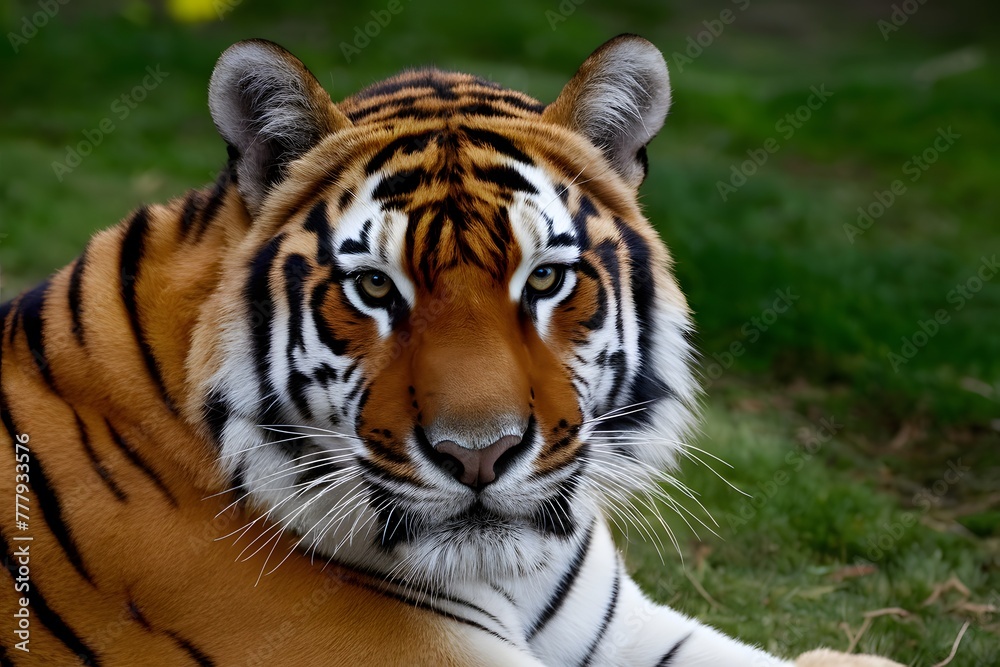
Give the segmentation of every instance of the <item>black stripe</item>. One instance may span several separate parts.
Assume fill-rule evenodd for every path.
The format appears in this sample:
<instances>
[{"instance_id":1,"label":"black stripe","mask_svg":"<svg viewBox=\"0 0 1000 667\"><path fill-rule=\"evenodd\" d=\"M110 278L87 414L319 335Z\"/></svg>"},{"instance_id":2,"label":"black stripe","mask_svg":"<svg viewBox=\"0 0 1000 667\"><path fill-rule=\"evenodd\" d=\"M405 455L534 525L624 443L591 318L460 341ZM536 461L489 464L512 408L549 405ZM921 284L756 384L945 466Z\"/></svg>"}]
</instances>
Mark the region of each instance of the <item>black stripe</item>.
<instances>
[{"instance_id":1,"label":"black stripe","mask_svg":"<svg viewBox=\"0 0 1000 667\"><path fill-rule=\"evenodd\" d=\"M142 207L134 215L128 227L121 245L120 266L120 291L132 331L139 348L148 373L168 408L172 413L177 411L166 390L158 363L148 342L141 324L139 308L136 297L136 286L139 279L144 250L145 238L149 228L148 208Z\"/></svg>"},{"instance_id":2,"label":"black stripe","mask_svg":"<svg viewBox=\"0 0 1000 667\"><path fill-rule=\"evenodd\" d=\"M375 103L360 107L347 114L348 118L353 122L377 112L383 112L390 108L397 108L412 105L421 97L416 95L396 96L389 101L383 100L376 101Z\"/></svg>"},{"instance_id":3,"label":"black stripe","mask_svg":"<svg viewBox=\"0 0 1000 667\"><path fill-rule=\"evenodd\" d=\"M351 163L347 161L338 161L331 165L324 175L287 210L286 218L291 219L297 215L302 209L333 185L338 184L345 169Z\"/></svg>"},{"instance_id":4,"label":"black stripe","mask_svg":"<svg viewBox=\"0 0 1000 667\"><path fill-rule=\"evenodd\" d=\"M73 326L73 333L80 347L85 345L84 328L82 318L82 280L88 257L89 242L74 265L70 279L68 291L68 300Z\"/></svg>"},{"instance_id":5,"label":"black stripe","mask_svg":"<svg viewBox=\"0 0 1000 667\"><path fill-rule=\"evenodd\" d=\"M409 597L405 595L392 591L385 590L374 585L364 582L358 581L353 583L366 589L381 595L392 598L418 608L432 612L449 619L469 626L487 633L495 637L508 644L513 644L510 640L502 635L473 620L462 617L434 606L422 600Z\"/></svg>"},{"instance_id":6,"label":"black stripe","mask_svg":"<svg viewBox=\"0 0 1000 667\"><path fill-rule=\"evenodd\" d=\"M506 189L526 192L530 194L538 194L537 189L529 182L515 169L508 165L499 165L483 168L476 166L473 169L474 175L482 181L494 184Z\"/></svg>"},{"instance_id":7,"label":"black stripe","mask_svg":"<svg viewBox=\"0 0 1000 667\"><path fill-rule=\"evenodd\" d=\"M602 328L606 320L607 312L607 291L595 267L587 259L581 259L577 265L582 274L593 279L597 288L596 303L596 307L594 312L589 319L578 323L590 331Z\"/></svg>"},{"instance_id":8,"label":"black stripe","mask_svg":"<svg viewBox=\"0 0 1000 667\"><path fill-rule=\"evenodd\" d=\"M193 190L188 192L184 200L181 217L180 224L182 236L186 237L192 228L195 216L198 211L200 203L200 192Z\"/></svg>"},{"instance_id":9,"label":"black stripe","mask_svg":"<svg viewBox=\"0 0 1000 667\"><path fill-rule=\"evenodd\" d=\"M3 304L4 312L4 321L6 321L6 316L9 311L13 310L14 314L12 318L8 340L10 344L14 343L18 329L19 314L18 313L17 305L21 297L19 296Z\"/></svg>"},{"instance_id":10,"label":"black stripe","mask_svg":"<svg viewBox=\"0 0 1000 667\"><path fill-rule=\"evenodd\" d=\"M195 663L201 667L214 667L215 662L200 650L174 632L170 631L164 632L169 636L193 659Z\"/></svg>"},{"instance_id":11,"label":"black stripe","mask_svg":"<svg viewBox=\"0 0 1000 667\"><path fill-rule=\"evenodd\" d=\"M109 431L113 441L131 463L146 475L151 481L163 494L171 505L175 507L179 506L177 500L163 482L159 476L145 461L141 456L112 426L106 419L105 424Z\"/></svg>"},{"instance_id":12,"label":"black stripe","mask_svg":"<svg viewBox=\"0 0 1000 667\"><path fill-rule=\"evenodd\" d=\"M30 601L30 606L39 620L51 633L54 637L81 659L83 665L100 666L100 661L95 654L47 603L36 582L32 580L27 596ZM2 531L0 531L0 547L3 551L4 560L3 564L12 577L16 580L17 565L13 558L9 545Z\"/></svg>"},{"instance_id":13,"label":"black stripe","mask_svg":"<svg viewBox=\"0 0 1000 667\"><path fill-rule=\"evenodd\" d=\"M84 563L76 543L63 517L62 507L57 494L53 489L39 459L32 452L31 461L31 475L29 485L35 496L44 518L50 530L62 548L70 562L83 579L93 586L93 580Z\"/></svg>"},{"instance_id":14,"label":"black stripe","mask_svg":"<svg viewBox=\"0 0 1000 667\"><path fill-rule=\"evenodd\" d=\"M430 595L435 599L449 602L469 609L484 616L497 625L507 630L505 624L496 616L480 606L437 589L431 593L420 592L422 596ZM361 565L353 564L348 568L362 573L369 577L398 587L404 590L412 588L412 582L397 577L393 577ZM515 603L513 597L495 584L490 583L491 588L505 597L513 604Z\"/></svg>"},{"instance_id":15,"label":"black stripe","mask_svg":"<svg viewBox=\"0 0 1000 667\"><path fill-rule=\"evenodd\" d=\"M617 305L616 331L620 342L623 334L621 286L621 269L618 254L618 248L615 242L610 240L604 240L595 247L594 251L607 273L613 292L614 300ZM651 292L651 287L647 287Z\"/></svg>"},{"instance_id":16,"label":"black stripe","mask_svg":"<svg viewBox=\"0 0 1000 667\"><path fill-rule=\"evenodd\" d=\"M430 88L433 95L441 99L452 100L458 97L453 88L454 83L466 83L463 81L453 82L447 78L447 74L433 69L411 71L399 76L375 83L356 94L355 99L363 99L383 95L391 95L409 89ZM386 100L391 103L394 100Z\"/></svg>"},{"instance_id":17,"label":"black stripe","mask_svg":"<svg viewBox=\"0 0 1000 667\"><path fill-rule=\"evenodd\" d=\"M13 303L12 301L7 301L0 304L0 348L2 348L2 342L3 336L6 332L6 323L8 316L12 309Z\"/></svg>"},{"instance_id":18,"label":"black stripe","mask_svg":"<svg viewBox=\"0 0 1000 667\"><path fill-rule=\"evenodd\" d=\"M46 355L44 332L44 322L42 316L47 291L50 284L48 280L22 295L17 308L19 320L23 329L30 353L38 369L46 383L54 392L58 393L51 371L51 367Z\"/></svg>"},{"instance_id":19,"label":"black stripe","mask_svg":"<svg viewBox=\"0 0 1000 667\"><path fill-rule=\"evenodd\" d=\"M360 240L350 239L346 239L340 246L338 251L342 254L361 254L370 252L370 241L369 237L372 224L372 219L367 219L363 224Z\"/></svg>"},{"instance_id":20,"label":"black stripe","mask_svg":"<svg viewBox=\"0 0 1000 667\"><path fill-rule=\"evenodd\" d=\"M227 422L231 411L222 391L218 388L211 391L205 401L203 415L203 417L208 426L213 438L214 444L219 445Z\"/></svg>"},{"instance_id":21,"label":"black stripe","mask_svg":"<svg viewBox=\"0 0 1000 667\"><path fill-rule=\"evenodd\" d=\"M516 146L510 139L504 136L488 130L463 126L461 129L472 142L477 145L490 147L500 153L516 160L530 165L535 164L533 160Z\"/></svg>"},{"instance_id":22,"label":"black stripe","mask_svg":"<svg viewBox=\"0 0 1000 667\"><path fill-rule=\"evenodd\" d=\"M288 256L285 260L284 272L285 284L285 297L288 302L288 344L284 352L288 358L288 367L292 369L288 376L287 390L299 412L306 421L312 421L313 417L305 391L313 383L309 377L295 369L295 348L305 349L302 334L303 321L302 308L305 304L305 283L313 269L305 257L296 253Z\"/></svg>"},{"instance_id":23,"label":"black stripe","mask_svg":"<svg viewBox=\"0 0 1000 667\"><path fill-rule=\"evenodd\" d=\"M425 150L435 133L425 132L420 134L408 135L393 140L377 152L366 164L365 170L368 175L374 174L399 151L407 155Z\"/></svg>"},{"instance_id":24,"label":"black stripe","mask_svg":"<svg viewBox=\"0 0 1000 667\"><path fill-rule=\"evenodd\" d=\"M283 268L287 304L289 309L289 320L288 343L287 350L289 361L293 360L292 352L296 348L304 348L302 325L303 325L303 308L305 304L305 284L311 274L312 269L305 257L294 252L286 257Z\"/></svg>"},{"instance_id":25,"label":"black stripe","mask_svg":"<svg viewBox=\"0 0 1000 667\"><path fill-rule=\"evenodd\" d=\"M586 248L590 245L588 229L588 223L591 217L597 216L597 211L589 197L585 195L581 195L577 212L572 217L572 221L576 231L577 241L579 247Z\"/></svg>"},{"instance_id":26,"label":"black stripe","mask_svg":"<svg viewBox=\"0 0 1000 667\"><path fill-rule=\"evenodd\" d=\"M566 600L582 567L591 545L593 533L593 524L591 524L584 539L576 553L569 567L560 580L553 594L545 608L539 617L531 626L526 633L526 640L531 641L554 617Z\"/></svg>"},{"instance_id":27,"label":"black stripe","mask_svg":"<svg viewBox=\"0 0 1000 667\"><path fill-rule=\"evenodd\" d=\"M115 482L110 473L98 457L91 444L88 432L84 423L78 414L74 413L76 424L78 430L81 443L90 461L93 468L98 475L115 497L121 502L127 501L127 496Z\"/></svg>"},{"instance_id":28,"label":"black stripe","mask_svg":"<svg viewBox=\"0 0 1000 667\"><path fill-rule=\"evenodd\" d=\"M613 586L611 598L608 607L596 636L580 664L580 667L589 667L594 657L601 642L609 627L617 608L621 581L621 574L620 570L616 568L615 579Z\"/></svg>"},{"instance_id":29,"label":"black stripe","mask_svg":"<svg viewBox=\"0 0 1000 667\"><path fill-rule=\"evenodd\" d=\"M127 608L131 617L142 627L146 630L152 632L153 630L151 625L138 606L133 600L129 599L127 603Z\"/></svg>"},{"instance_id":30,"label":"black stripe","mask_svg":"<svg viewBox=\"0 0 1000 667\"><path fill-rule=\"evenodd\" d=\"M638 323L639 335L638 339L639 357L637 367L641 369L652 368L648 361L657 332L654 314L655 304L655 287L651 249L644 239L621 219L616 219L615 224L628 250L629 286ZM663 379L648 372L639 372L634 379L626 403L631 404L646 403L676 396L673 390ZM652 418L653 410L644 410L605 422L603 428L610 430L630 428L647 423Z\"/></svg>"},{"instance_id":31,"label":"black stripe","mask_svg":"<svg viewBox=\"0 0 1000 667\"><path fill-rule=\"evenodd\" d=\"M484 100L466 104L458 107L457 112L463 114L471 116L496 117L501 117L510 118L517 117L515 113L509 112L492 105L489 101Z\"/></svg>"},{"instance_id":32,"label":"black stripe","mask_svg":"<svg viewBox=\"0 0 1000 667\"><path fill-rule=\"evenodd\" d=\"M578 477L580 469L579 467L561 483L557 493L543 501L539 509L534 516L534 520L539 531L546 535L552 535L564 539L572 536L576 529L576 524L573 519L572 506L573 495L577 488L579 481ZM572 458L554 470L558 470L572 463L577 459Z\"/></svg>"},{"instance_id":33,"label":"black stripe","mask_svg":"<svg viewBox=\"0 0 1000 667\"><path fill-rule=\"evenodd\" d=\"M657 662L656 667L670 667L673 663L673 659L677 656L682 645L692 636L689 634L681 639Z\"/></svg>"},{"instance_id":34,"label":"black stripe","mask_svg":"<svg viewBox=\"0 0 1000 667\"><path fill-rule=\"evenodd\" d=\"M578 247L575 235L566 232L562 232L556 235L554 228L554 219L543 211L541 214L546 223L548 235L547 245L564 247L568 246L573 247Z\"/></svg>"},{"instance_id":35,"label":"black stripe","mask_svg":"<svg viewBox=\"0 0 1000 667\"><path fill-rule=\"evenodd\" d=\"M219 176L216 181L213 191L201 212L198 231L197 229L196 241L200 240L215 218L222 203L227 193L231 178L230 169L226 168Z\"/></svg>"},{"instance_id":36,"label":"black stripe","mask_svg":"<svg viewBox=\"0 0 1000 667\"><path fill-rule=\"evenodd\" d=\"M268 242L253 258L250 265L250 274L244 290L248 312L255 367L259 383L265 396L273 394L274 390L269 378L269 356L271 348L272 325L275 307L270 290L270 274L285 235L279 234Z\"/></svg>"},{"instance_id":37,"label":"black stripe","mask_svg":"<svg viewBox=\"0 0 1000 667\"><path fill-rule=\"evenodd\" d=\"M404 170L394 174L388 174L382 178L373 190L371 198L381 200L394 199L413 192L429 180L429 176L425 170L421 168Z\"/></svg>"},{"instance_id":38,"label":"black stripe","mask_svg":"<svg viewBox=\"0 0 1000 667\"><path fill-rule=\"evenodd\" d=\"M508 116L514 116L515 114L499 109L494 105L503 104L511 106L520 111L525 111L538 114L543 113L545 106L535 101L526 99L510 93L504 94L497 93L490 91L478 91L468 96L475 102L467 106L483 107L494 110ZM465 110L466 106L460 109Z\"/></svg>"},{"instance_id":39,"label":"black stripe","mask_svg":"<svg viewBox=\"0 0 1000 667\"><path fill-rule=\"evenodd\" d=\"M338 339L333 330L327 323L323 316L323 307L327 292L330 288L331 283L327 281L321 281L314 287L310 300L310 310L319 339L337 356L343 356L347 351L348 339ZM344 381L348 381L348 375L344 374Z\"/></svg>"},{"instance_id":40,"label":"black stripe","mask_svg":"<svg viewBox=\"0 0 1000 667\"><path fill-rule=\"evenodd\" d=\"M248 492L245 482L245 463L241 462L238 466L231 479L230 490L237 501L242 501Z\"/></svg>"},{"instance_id":41,"label":"black stripe","mask_svg":"<svg viewBox=\"0 0 1000 667\"><path fill-rule=\"evenodd\" d=\"M330 265L333 259L332 242L332 233L328 216L326 201L320 201L310 209L303 227L317 235L317 247L316 260L319 265L324 266Z\"/></svg>"},{"instance_id":42,"label":"black stripe","mask_svg":"<svg viewBox=\"0 0 1000 667\"><path fill-rule=\"evenodd\" d=\"M6 647L2 644L0 644L0 667L15 667L15 664L8 655Z\"/></svg>"}]
</instances>

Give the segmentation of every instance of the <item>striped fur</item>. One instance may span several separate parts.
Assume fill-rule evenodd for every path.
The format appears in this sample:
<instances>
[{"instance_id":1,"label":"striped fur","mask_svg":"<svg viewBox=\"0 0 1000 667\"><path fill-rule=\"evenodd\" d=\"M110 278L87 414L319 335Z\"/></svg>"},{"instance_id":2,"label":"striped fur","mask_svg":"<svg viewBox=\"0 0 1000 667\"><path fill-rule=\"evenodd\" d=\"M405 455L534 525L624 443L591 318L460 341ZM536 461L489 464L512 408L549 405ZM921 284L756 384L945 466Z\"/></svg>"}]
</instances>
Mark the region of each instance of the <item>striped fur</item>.
<instances>
[{"instance_id":1,"label":"striped fur","mask_svg":"<svg viewBox=\"0 0 1000 667\"><path fill-rule=\"evenodd\" d=\"M76 262L1 308L0 408L9 469L26 441L30 526L25 530L0 516L0 554L14 583L19 575L18 549L30 544L30 654L19 650L9 633L0 637L0 664L133 665L157 656L158 664L585 665L773 665L786 664L647 600L628 576L606 526L609 507L656 486L679 453L696 401L687 306L671 275L669 255L635 204L646 144L662 123L670 93L661 55L644 40L622 36L599 49L552 106L469 75L422 70L400 74L334 105L300 62L275 44L243 41L222 55L209 91L213 116L230 149L230 165L214 187L137 211L116 227L97 234ZM504 449L479 482L461 481L462 466L500 442ZM549 266L559 277L548 292L533 291L535 273ZM374 273L393 284L387 296L373 296L363 281ZM21 604L7 593L0 598L0 615L9 620ZM0 478L3 497L14 495L13 474Z\"/></svg>"}]
</instances>

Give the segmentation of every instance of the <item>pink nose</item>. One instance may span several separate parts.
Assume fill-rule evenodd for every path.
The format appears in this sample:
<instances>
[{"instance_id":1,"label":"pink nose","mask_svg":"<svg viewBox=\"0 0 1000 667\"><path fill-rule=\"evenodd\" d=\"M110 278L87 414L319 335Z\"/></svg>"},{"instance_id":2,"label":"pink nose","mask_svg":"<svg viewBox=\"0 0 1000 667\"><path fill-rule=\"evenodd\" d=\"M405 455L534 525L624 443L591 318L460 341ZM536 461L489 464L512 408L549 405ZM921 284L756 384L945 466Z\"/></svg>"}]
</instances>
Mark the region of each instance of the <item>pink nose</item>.
<instances>
[{"instance_id":1,"label":"pink nose","mask_svg":"<svg viewBox=\"0 0 1000 667\"><path fill-rule=\"evenodd\" d=\"M458 464L452 472L457 480L470 487L477 490L495 481L496 477L495 467L500 457L514 447L521 443L522 437L515 435L509 435L501 438L487 447L476 449L463 447L451 440L445 440L436 444L434 448L437 452L447 455L455 460ZM446 462L442 467L448 467Z\"/></svg>"}]
</instances>

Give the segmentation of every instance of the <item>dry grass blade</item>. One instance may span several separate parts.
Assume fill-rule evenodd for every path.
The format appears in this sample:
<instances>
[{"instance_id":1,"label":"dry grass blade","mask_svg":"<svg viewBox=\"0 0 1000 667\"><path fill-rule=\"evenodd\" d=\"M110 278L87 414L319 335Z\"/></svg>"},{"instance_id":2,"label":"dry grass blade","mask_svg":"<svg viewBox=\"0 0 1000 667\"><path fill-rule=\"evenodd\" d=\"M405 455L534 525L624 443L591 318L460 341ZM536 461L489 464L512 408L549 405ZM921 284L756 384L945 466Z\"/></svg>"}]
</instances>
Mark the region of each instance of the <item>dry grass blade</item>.
<instances>
[{"instance_id":1,"label":"dry grass blade","mask_svg":"<svg viewBox=\"0 0 1000 667\"><path fill-rule=\"evenodd\" d=\"M901 617L905 617L909 616L909 612L901 608L893 607L866 612L864 615L864 621L856 633L852 633L850 627L846 622L839 625L845 632L849 640L849 645L845 653L853 653L860 640L869 629L874 619L882 616L893 615Z\"/></svg>"}]
</instances>

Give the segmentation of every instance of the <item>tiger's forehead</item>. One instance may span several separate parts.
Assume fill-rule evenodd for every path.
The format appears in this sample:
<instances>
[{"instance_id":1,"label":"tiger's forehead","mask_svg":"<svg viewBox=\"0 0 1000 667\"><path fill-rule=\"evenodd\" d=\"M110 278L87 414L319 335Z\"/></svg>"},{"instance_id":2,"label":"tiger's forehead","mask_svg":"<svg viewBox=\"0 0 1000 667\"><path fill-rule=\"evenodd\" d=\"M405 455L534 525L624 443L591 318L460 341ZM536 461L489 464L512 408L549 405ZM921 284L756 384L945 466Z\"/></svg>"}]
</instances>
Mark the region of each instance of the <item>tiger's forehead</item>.
<instances>
[{"instance_id":1,"label":"tiger's forehead","mask_svg":"<svg viewBox=\"0 0 1000 667\"><path fill-rule=\"evenodd\" d=\"M467 74L429 69L418 69L404 72L368 87L337 105L354 125L432 118L453 118L462 116L531 118L539 116L545 108L543 104L523 93L505 88L499 84Z\"/></svg>"},{"instance_id":2,"label":"tiger's forehead","mask_svg":"<svg viewBox=\"0 0 1000 667\"><path fill-rule=\"evenodd\" d=\"M573 263L582 251L586 235L568 211L568 185L499 132L454 120L397 135L367 158L361 179L342 184L340 193L332 203L333 249L345 271L376 268L393 272L396 279L403 278L431 291L441 274L460 265L478 267L496 283L505 285L524 264Z\"/></svg>"}]
</instances>

